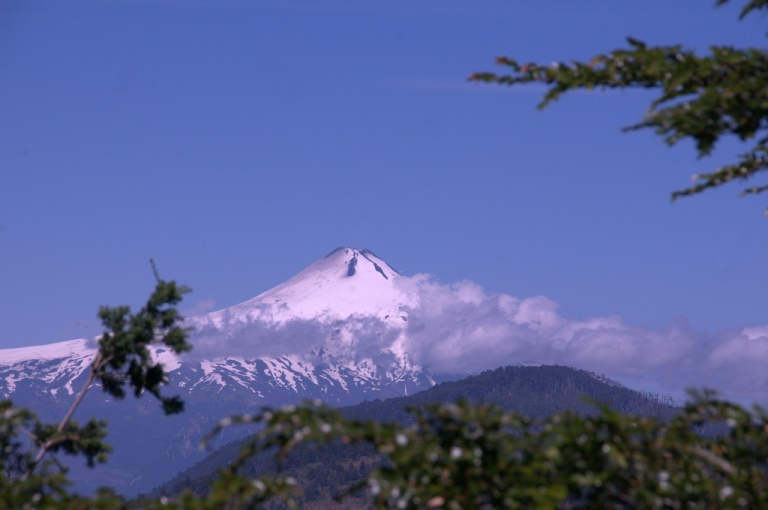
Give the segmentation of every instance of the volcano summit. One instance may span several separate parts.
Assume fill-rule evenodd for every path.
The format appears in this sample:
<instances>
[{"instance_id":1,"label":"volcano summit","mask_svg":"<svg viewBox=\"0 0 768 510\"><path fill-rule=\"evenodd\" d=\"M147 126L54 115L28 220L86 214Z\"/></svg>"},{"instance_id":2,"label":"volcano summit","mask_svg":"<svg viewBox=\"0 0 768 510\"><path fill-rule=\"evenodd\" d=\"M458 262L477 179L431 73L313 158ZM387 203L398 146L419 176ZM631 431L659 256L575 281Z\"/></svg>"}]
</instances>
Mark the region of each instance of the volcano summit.
<instances>
[{"instance_id":1,"label":"volcano summit","mask_svg":"<svg viewBox=\"0 0 768 510\"><path fill-rule=\"evenodd\" d=\"M270 325L285 323L294 319L317 320L326 323L347 320L354 317L365 317L378 319L392 325L407 320L407 310L417 305L416 300L397 287L400 274L371 251L340 247L314 263L289 280L243 303L192 320L198 328L209 324L219 328L229 324L257 320Z\"/></svg>"}]
</instances>

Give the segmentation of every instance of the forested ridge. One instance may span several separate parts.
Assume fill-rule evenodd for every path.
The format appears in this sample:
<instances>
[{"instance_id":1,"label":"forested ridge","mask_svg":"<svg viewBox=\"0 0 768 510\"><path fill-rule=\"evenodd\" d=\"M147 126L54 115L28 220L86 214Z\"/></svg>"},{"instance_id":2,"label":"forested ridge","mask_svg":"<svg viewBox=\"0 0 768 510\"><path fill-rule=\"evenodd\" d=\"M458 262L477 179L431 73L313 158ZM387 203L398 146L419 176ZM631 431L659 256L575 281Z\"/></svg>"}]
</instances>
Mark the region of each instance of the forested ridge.
<instances>
[{"instance_id":1,"label":"forested ridge","mask_svg":"<svg viewBox=\"0 0 768 510\"><path fill-rule=\"evenodd\" d=\"M513 411L532 417L543 417L568 410L585 415L597 413L599 403L626 414L668 419L678 410L669 396L632 390L597 374L564 366L507 366L455 381L445 382L413 395L388 399L368 401L340 409L341 414L349 420L412 424L415 418L410 410L430 404L451 403L462 400L477 404L483 403L494 404L507 411ZM298 480L302 493L301 502L309 508L320 508L324 505L336 505L332 498L365 478L374 467L381 465L385 460L370 447L362 445L347 445L337 442L321 447L309 445L298 448L277 465L271 453L251 458L242 468L241 473L253 478L276 474L278 469ZM232 462L248 440L244 439L231 442L154 490L148 497L152 499L177 495L187 490L197 495L207 494L220 469ZM364 497L347 497L347 504L365 508L370 502Z\"/></svg>"}]
</instances>

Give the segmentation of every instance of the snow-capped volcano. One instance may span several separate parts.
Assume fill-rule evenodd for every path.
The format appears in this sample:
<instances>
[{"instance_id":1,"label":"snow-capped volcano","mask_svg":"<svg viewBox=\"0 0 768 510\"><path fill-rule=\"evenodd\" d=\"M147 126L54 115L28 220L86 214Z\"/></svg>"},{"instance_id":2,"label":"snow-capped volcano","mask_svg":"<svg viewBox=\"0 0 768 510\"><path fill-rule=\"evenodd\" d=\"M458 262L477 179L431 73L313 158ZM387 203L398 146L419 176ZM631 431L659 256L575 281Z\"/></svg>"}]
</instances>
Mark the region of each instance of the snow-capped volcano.
<instances>
[{"instance_id":1,"label":"snow-capped volcano","mask_svg":"<svg viewBox=\"0 0 768 510\"><path fill-rule=\"evenodd\" d=\"M399 273L369 250L340 247L312 264L289 280L241 304L187 319L192 331L190 342L195 348L191 355L180 358L158 347L154 353L174 376L172 383L182 388L232 392L233 387L258 396L267 404L276 400L268 396L282 389L298 396L321 396L335 404L358 400L372 392L382 392L387 396L414 391L432 382L409 358L403 347L409 310L417 304L413 296L398 288ZM80 339L41 346L0 350L0 396L11 397L21 381L53 396L74 395L73 381L88 369L90 359L95 353L95 340ZM185 375L185 368L199 366L199 374ZM263 381L268 381L268 387L261 388Z\"/></svg>"},{"instance_id":2,"label":"snow-capped volcano","mask_svg":"<svg viewBox=\"0 0 768 510\"><path fill-rule=\"evenodd\" d=\"M341 363L353 370L361 370L361 362L366 368L362 371L368 373L373 365L382 365L384 356L393 357L387 364L399 374L421 369L412 365L403 347L409 311L418 306L417 297L403 290L399 285L402 275L369 250L340 247L312 264L289 280L243 303L205 315L191 318L189 322L195 330L199 350L206 353L229 349L229 356L275 356L299 355L306 363L318 362L318 357L306 354L319 355L322 362L328 362L327 356L334 356L333 364Z\"/></svg>"},{"instance_id":3,"label":"snow-capped volcano","mask_svg":"<svg viewBox=\"0 0 768 510\"><path fill-rule=\"evenodd\" d=\"M314 319L326 321L343 320L353 316L373 317L393 323L402 322L407 315L406 309L415 305L413 299L395 285L401 274L370 251L346 247L340 247L318 260L287 281L243 303L194 319L196 325L210 323L218 327L232 321L260 320L268 325L296 319Z\"/></svg>"},{"instance_id":4,"label":"snow-capped volcano","mask_svg":"<svg viewBox=\"0 0 768 510\"><path fill-rule=\"evenodd\" d=\"M153 352L171 374L167 395L179 394L187 405L182 422L161 417L153 402L128 400L120 405L136 415L127 421L118 417L112 431L126 428L127 437L133 437L145 427L153 432L141 456L134 448L127 460L118 444L111 465L135 473L143 473L145 478L132 481L134 489L146 489L159 480L147 480L146 475L174 458L173 470L198 458L197 441L221 417L265 405L278 405L313 397L337 405L412 393L435 384L431 377L410 359L404 348L408 311L418 306L416 298L399 287L400 274L369 250L340 247L287 281L243 303L187 320L193 352L179 357L159 347ZM43 407L53 414L70 404L85 378L97 342L81 338L49 345L0 350L0 398L12 398L16 403L36 409ZM117 407L98 392L91 393L82 413L100 417L114 413ZM174 425L163 433L163 423ZM167 457L164 462L157 462L158 455Z\"/></svg>"}]
</instances>

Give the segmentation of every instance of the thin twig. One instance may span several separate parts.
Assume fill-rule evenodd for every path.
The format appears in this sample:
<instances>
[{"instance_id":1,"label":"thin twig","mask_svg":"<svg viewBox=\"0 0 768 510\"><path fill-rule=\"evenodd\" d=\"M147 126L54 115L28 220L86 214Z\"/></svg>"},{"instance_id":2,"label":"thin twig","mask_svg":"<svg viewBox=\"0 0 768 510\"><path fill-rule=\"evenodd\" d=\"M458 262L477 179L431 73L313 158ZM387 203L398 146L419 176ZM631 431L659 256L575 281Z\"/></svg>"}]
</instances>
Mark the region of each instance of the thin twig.
<instances>
[{"instance_id":1,"label":"thin twig","mask_svg":"<svg viewBox=\"0 0 768 510\"><path fill-rule=\"evenodd\" d=\"M97 375L108 361L101 358L101 353L97 353L92 362L89 376L75 400L59 424L57 428L58 433L62 432L71 419L74 413L79 406L87 392L90 388ZM51 447L59 441L48 441L40 445L40 447L30 467L24 475L25 480L31 475L35 468L43 458Z\"/></svg>"}]
</instances>

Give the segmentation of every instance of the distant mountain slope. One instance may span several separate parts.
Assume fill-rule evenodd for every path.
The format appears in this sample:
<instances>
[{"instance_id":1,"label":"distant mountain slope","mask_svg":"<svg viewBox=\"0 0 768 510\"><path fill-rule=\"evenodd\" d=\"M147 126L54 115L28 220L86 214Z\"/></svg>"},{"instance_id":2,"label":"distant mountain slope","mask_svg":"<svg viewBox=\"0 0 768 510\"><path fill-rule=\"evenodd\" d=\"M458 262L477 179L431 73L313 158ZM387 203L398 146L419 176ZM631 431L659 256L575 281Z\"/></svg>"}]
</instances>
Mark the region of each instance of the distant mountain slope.
<instances>
[{"instance_id":1,"label":"distant mountain slope","mask_svg":"<svg viewBox=\"0 0 768 510\"><path fill-rule=\"evenodd\" d=\"M91 472L74 464L72 474L79 490L88 492L106 484L127 495L148 489L202 457L197 447L203 435L222 417L267 405L292 404L306 398L320 399L333 406L348 405L368 399L407 395L432 386L435 382L426 370L413 362L403 347L408 311L416 299L396 286L400 274L371 251L342 247L328 254L282 284L240 304L187 320L193 352L180 357L158 347L152 352L171 374L166 394L177 394L186 402L186 413L170 418L163 416L153 401L127 399L123 402L111 402L96 390L89 394L75 417L82 422L91 417L110 418L110 442L115 449L107 466ZM16 404L34 409L47 420L59 420L74 399L85 380L97 345L93 339L80 339L46 345L0 350L0 398L11 398Z\"/></svg>"},{"instance_id":2,"label":"distant mountain slope","mask_svg":"<svg viewBox=\"0 0 768 510\"><path fill-rule=\"evenodd\" d=\"M666 396L635 391L591 372L563 366L546 365L542 366L508 366L486 371L460 380L442 383L414 395L379 401L368 401L344 408L345 414L351 418L402 421L408 416L406 408L434 402L454 402L460 399L495 404L506 410L512 410L531 417L541 417L568 410L586 414L596 411L595 402L606 405L623 413L645 416L670 416L675 410L672 399Z\"/></svg>"},{"instance_id":3,"label":"distant mountain slope","mask_svg":"<svg viewBox=\"0 0 768 510\"><path fill-rule=\"evenodd\" d=\"M460 399L495 404L506 410L511 410L533 417L543 417L565 410L571 410L581 413L590 413L596 410L594 402L604 404L623 413L664 418L671 417L676 411L669 398L635 391L589 372L562 366L507 366L456 381L443 383L414 395L383 400L369 401L343 408L342 413L351 419L406 423L413 418L406 409L436 402L454 402ZM352 482L349 478L366 476L359 468L362 461L369 469L381 460L371 452L363 448L347 448L337 444L333 449L306 450L285 464L286 469L302 481L305 494L315 495L317 499L328 499L339 487L330 486L328 480L341 485ZM186 489L203 492L219 470L236 456L245 440L237 440L213 452L206 458L154 490L151 496L156 497L177 494ZM273 469L270 457L263 457L253 461L247 468L251 473L267 473ZM326 472L340 473L329 477Z\"/></svg>"}]
</instances>

